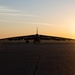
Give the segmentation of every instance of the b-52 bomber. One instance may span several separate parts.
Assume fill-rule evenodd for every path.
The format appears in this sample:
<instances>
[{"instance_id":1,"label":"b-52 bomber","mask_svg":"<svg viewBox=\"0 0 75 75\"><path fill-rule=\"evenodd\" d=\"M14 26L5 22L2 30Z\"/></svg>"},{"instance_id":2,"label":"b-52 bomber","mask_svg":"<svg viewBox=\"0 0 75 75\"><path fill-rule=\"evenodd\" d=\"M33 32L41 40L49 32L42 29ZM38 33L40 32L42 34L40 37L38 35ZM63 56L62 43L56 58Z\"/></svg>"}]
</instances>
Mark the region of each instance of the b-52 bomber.
<instances>
[{"instance_id":1,"label":"b-52 bomber","mask_svg":"<svg viewBox=\"0 0 75 75\"><path fill-rule=\"evenodd\" d=\"M38 34L38 29L37 27L36 34L32 35L22 36L13 37L2 39L0 40L6 40L13 41L14 39L14 41L18 40L16 41L21 40L25 40L27 44L28 43L29 43L30 40L33 40L34 43L40 43L42 39L43 40L55 40L60 41L73 40L69 38L58 37L54 36L50 36Z\"/></svg>"}]
</instances>

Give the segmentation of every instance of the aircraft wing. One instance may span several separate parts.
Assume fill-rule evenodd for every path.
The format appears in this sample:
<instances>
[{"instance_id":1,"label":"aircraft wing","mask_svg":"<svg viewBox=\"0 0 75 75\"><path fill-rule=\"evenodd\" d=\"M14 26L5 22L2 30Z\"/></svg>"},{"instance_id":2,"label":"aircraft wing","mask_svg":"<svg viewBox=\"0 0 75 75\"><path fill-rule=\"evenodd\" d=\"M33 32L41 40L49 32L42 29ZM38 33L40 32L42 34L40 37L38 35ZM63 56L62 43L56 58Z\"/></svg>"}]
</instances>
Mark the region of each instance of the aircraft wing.
<instances>
[{"instance_id":1,"label":"aircraft wing","mask_svg":"<svg viewBox=\"0 0 75 75\"><path fill-rule=\"evenodd\" d=\"M20 36L14 37L6 38L6 40L30 40L34 39L34 35L29 35L25 36Z\"/></svg>"},{"instance_id":2,"label":"aircraft wing","mask_svg":"<svg viewBox=\"0 0 75 75\"><path fill-rule=\"evenodd\" d=\"M53 36L41 35L40 34L40 39L45 40L61 40L65 41L66 40L70 40L67 38L59 37Z\"/></svg>"},{"instance_id":3,"label":"aircraft wing","mask_svg":"<svg viewBox=\"0 0 75 75\"><path fill-rule=\"evenodd\" d=\"M32 35L21 36L13 37L2 39L3 40L11 40L9 41L14 40L34 40L36 38L36 34ZM60 37L53 36L41 35L39 34L37 38L39 38L41 40L60 40L64 41L67 40L71 40L71 39Z\"/></svg>"},{"instance_id":4,"label":"aircraft wing","mask_svg":"<svg viewBox=\"0 0 75 75\"><path fill-rule=\"evenodd\" d=\"M44 35L39 35L40 37L40 39L45 40L49 40L50 38L50 36Z\"/></svg>"}]
</instances>

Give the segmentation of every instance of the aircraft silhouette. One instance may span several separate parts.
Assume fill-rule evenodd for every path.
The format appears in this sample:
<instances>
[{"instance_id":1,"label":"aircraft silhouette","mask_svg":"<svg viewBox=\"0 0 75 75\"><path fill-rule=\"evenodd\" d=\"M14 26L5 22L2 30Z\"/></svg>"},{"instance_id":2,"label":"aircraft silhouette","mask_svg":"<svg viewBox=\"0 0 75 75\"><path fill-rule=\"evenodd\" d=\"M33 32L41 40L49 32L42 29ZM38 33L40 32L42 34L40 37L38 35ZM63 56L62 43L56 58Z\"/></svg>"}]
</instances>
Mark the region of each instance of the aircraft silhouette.
<instances>
[{"instance_id":1,"label":"aircraft silhouette","mask_svg":"<svg viewBox=\"0 0 75 75\"><path fill-rule=\"evenodd\" d=\"M36 34L23 36L12 37L3 39L1 40L10 40L8 41L17 40L25 40L27 44L28 42L29 44L29 40L33 40L34 43L40 43L42 39L43 40L55 40L60 41L73 40L69 38L58 37L54 36L50 36L38 34L38 29L37 27Z\"/></svg>"}]
</instances>

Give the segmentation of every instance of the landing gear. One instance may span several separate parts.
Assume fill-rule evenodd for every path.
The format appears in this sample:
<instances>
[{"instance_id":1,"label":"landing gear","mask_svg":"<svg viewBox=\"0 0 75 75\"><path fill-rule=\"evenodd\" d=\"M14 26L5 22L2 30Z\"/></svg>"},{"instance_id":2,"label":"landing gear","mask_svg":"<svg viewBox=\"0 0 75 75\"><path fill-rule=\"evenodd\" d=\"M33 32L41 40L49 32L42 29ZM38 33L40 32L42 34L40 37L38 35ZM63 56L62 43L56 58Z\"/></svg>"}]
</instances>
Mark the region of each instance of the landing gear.
<instances>
[{"instance_id":1,"label":"landing gear","mask_svg":"<svg viewBox=\"0 0 75 75\"><path fill-rule=\"evenodd\" d=\"M34 43L40 43L40 40L34 40Z\"/></svg>"},{"instance_id":2,"label":"landing gear","mask_svg":"<svg viewBox=\"0 0 75 75\"><path fill-rule=\"evenodd\" d=\"M29 40L26 40L26 43L29 43Z\"/></svg>"}]
</instances>

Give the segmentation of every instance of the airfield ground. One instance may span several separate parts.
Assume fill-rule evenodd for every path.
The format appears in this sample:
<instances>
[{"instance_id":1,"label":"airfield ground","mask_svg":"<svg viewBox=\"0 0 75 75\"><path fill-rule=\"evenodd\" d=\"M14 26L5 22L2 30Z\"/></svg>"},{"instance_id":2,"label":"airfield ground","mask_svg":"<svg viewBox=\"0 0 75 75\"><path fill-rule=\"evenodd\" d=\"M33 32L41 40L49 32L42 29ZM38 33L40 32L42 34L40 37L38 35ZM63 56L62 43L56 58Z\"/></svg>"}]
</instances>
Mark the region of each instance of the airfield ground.
<instances>
[{"instance_id":1,"label":"airfield ground","mask_svg":"<svg viewBox=\"0 0 75 75\"><path fill-rule=\"evenodd\" d=\"M1 42L0 45L0 75L75 75L75 43L69 42L62 43L58 42L57 44L57 42L53 43L55 42L51 43L38 43L34 44L34 43L27 44L23 42L13 43L15 42Z\"/></svg>"}]
</instances>

